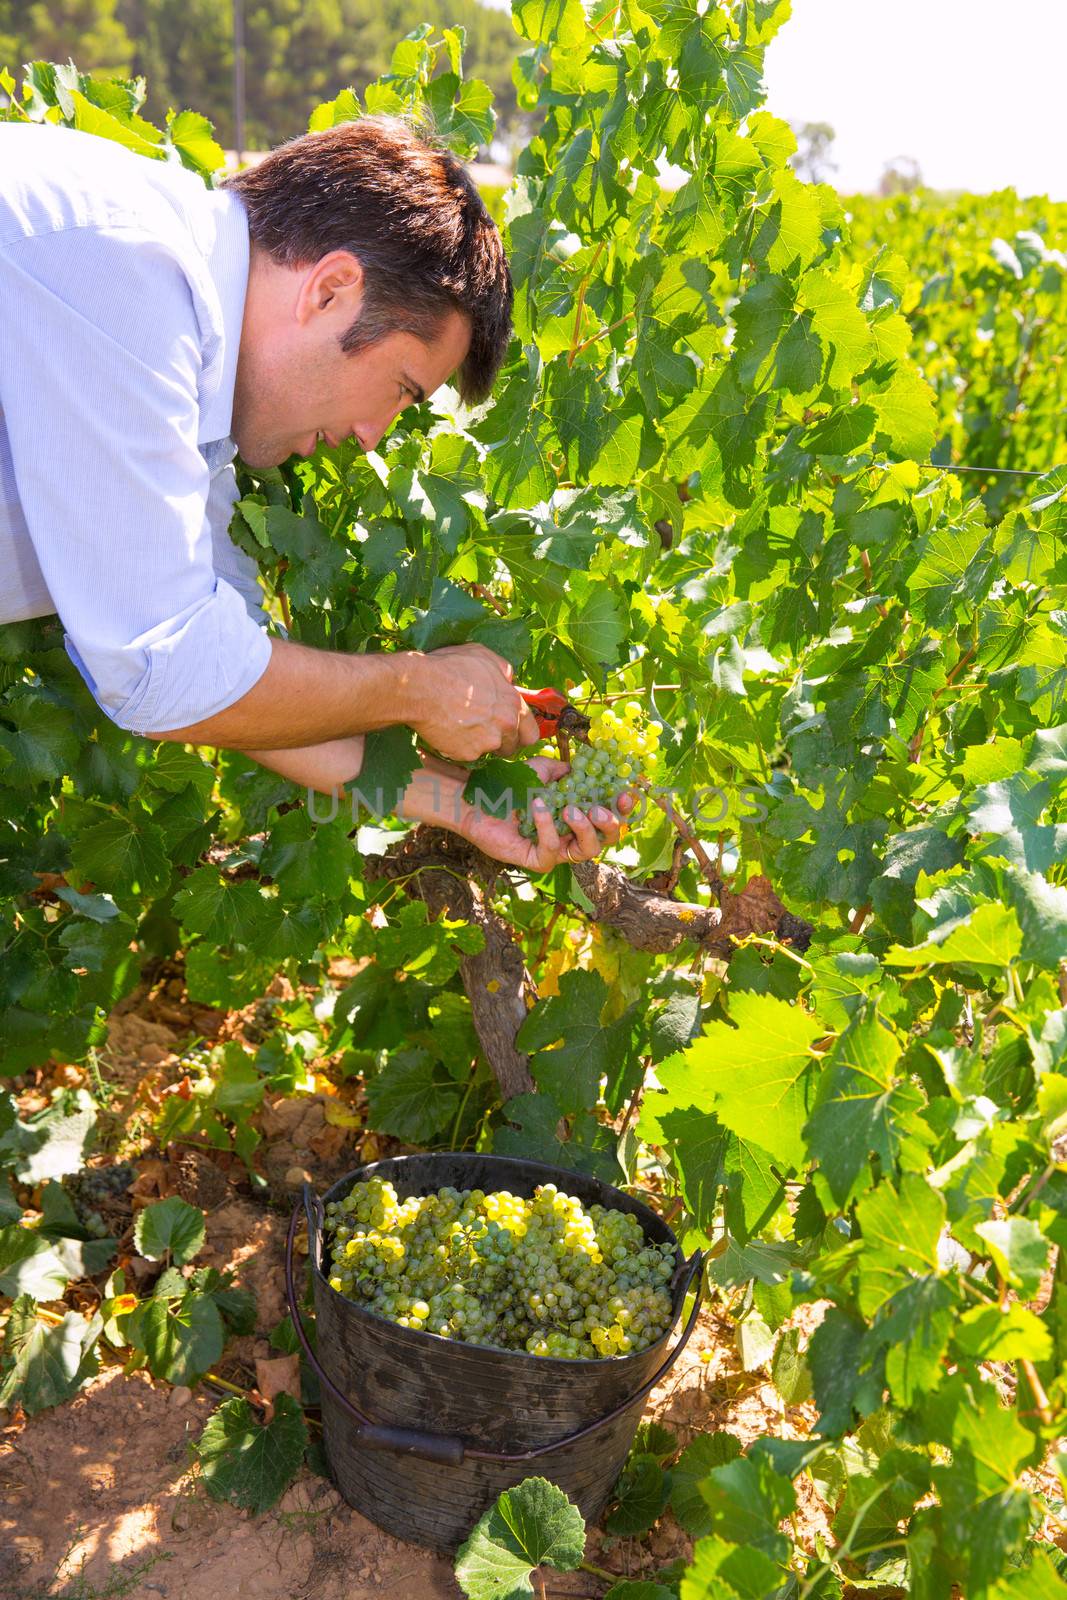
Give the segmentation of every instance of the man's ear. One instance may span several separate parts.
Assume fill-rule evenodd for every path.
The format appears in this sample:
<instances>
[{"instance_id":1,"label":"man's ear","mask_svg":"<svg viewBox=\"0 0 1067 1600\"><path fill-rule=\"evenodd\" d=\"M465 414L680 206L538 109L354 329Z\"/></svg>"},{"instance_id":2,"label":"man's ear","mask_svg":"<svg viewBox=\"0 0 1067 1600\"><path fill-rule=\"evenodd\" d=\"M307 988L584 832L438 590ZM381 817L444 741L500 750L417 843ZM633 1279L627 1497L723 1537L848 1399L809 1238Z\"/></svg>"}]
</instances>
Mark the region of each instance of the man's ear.
<instances>
[{"instance_id":1,"label":"man's ear","mask_svg":"<svg viewBox=\"0 0 1067 1600\"><path fill-rule=\"evenodd\" d=\"M328 253L306 269L298 293L294 311L299 324L306 326L321 317L349 327L358 317L362 304L364 289L364 275L360 261L348 251L338 250Z\"/></svg>"}]
</instances>

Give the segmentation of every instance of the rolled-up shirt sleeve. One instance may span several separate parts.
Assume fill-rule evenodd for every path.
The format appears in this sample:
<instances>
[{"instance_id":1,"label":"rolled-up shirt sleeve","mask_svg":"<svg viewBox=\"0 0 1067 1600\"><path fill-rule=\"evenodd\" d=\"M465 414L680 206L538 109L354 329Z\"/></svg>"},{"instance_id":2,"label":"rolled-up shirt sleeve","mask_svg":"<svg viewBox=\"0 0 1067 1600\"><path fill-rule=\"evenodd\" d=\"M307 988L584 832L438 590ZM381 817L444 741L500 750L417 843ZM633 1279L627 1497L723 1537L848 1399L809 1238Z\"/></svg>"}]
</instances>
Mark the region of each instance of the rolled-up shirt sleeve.
<instances>
[{"instance_id":1,"label":"rolled-up shirt sleeve","mask_svg":"<svg viewBox=\"0 0 1067 1600\"><path fill-rule=\"evenodd\" d=\"M235 703L253 687L269 664L271 645L258 604L253 565L231 545L224 528L233 496L231 467L210 470L197 440L205 355L191 287L175 252L157 236L121 225L111 229L62 231L4 243L0 250L0 396L18 491L36 557L65 630L67 649L101 708L121 727L139 733L168 732L202 720Z\"/></svg>"}]
</instances>

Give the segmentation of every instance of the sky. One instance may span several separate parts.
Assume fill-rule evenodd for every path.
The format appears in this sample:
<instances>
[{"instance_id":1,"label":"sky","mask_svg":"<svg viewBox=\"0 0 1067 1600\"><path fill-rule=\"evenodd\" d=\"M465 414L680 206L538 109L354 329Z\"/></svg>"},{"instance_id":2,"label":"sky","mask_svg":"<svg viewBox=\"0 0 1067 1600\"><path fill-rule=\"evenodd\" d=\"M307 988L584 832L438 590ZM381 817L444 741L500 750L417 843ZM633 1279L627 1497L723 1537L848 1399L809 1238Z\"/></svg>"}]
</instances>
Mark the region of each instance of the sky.
<instances>
[{"instance_id":1,"label":"sky","mask_svg":"<svg viewBox=\"0 0 1067 1600\"><path fill-rule=\"evenodd\" d=\"M875 189L886 163L901 155L915 158L929 186L988 192L1011 185L1021 192L1067 199L1067 116L1064 69L1067 61L1067 0L878 0L793 0L793 14L767 52L765 79L769 110L789 121L827 121L836 131L833 180L842 191Z\"/></svg>"}]
</instances>

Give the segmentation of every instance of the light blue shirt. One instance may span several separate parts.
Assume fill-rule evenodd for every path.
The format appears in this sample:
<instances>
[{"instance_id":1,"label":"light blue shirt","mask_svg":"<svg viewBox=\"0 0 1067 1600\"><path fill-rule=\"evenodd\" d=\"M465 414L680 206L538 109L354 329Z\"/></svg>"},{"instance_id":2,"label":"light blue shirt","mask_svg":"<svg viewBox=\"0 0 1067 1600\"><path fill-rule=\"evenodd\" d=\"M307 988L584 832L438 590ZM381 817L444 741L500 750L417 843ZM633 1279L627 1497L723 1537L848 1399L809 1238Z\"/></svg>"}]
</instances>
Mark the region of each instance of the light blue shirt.
<instances>
[{"instance_id":1,"label":"light blue shirt","mask_svg":"<svg viewBox=\"0 0 1067 1600\"><path fill-rule=\"evenodd\" d=\"M207 189L196 175L168 162L145 159L104 138L49 126L0 124L0 624L57 612L65 629L67 649L100 706L121 728L143 733L172 730L209 716L245 695L265 670L271 650L254 563L231 543L227 531L236 494L230 419L249 263L249 228L238 195Z\"/></svg>"}]
</instances>

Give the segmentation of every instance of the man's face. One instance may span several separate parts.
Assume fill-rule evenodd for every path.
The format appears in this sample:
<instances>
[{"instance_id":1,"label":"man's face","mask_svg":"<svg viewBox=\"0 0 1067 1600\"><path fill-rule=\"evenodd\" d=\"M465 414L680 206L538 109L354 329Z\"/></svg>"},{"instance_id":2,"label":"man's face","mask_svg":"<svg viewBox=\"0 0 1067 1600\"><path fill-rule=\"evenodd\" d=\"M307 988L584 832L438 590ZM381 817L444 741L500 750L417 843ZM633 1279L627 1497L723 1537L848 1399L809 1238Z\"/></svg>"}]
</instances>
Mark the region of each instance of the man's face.
<instances>
[{"instance_id":1,"label":"man's face","mask_svg":"<svg viewBox=\"0 0 1067 1600\"><path fill-rule=\"evenodd\" d=\"M449 314L431 344L403 332L389 334L366 350L347 355L340 341L358 311L361 288L325 275L294 286L275 278L255 296L251 283L235 389L232 433L243 461L259 471L279 464L293 454L311 455L320 439L333 447L352 436L364 450L373 450L404 408L425 398L450 378L464 360L469 344L469 324L457 311Z\"/></svg>"}]
</instances>

